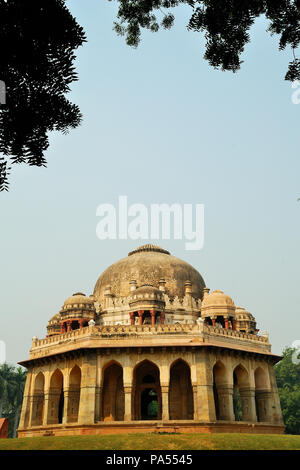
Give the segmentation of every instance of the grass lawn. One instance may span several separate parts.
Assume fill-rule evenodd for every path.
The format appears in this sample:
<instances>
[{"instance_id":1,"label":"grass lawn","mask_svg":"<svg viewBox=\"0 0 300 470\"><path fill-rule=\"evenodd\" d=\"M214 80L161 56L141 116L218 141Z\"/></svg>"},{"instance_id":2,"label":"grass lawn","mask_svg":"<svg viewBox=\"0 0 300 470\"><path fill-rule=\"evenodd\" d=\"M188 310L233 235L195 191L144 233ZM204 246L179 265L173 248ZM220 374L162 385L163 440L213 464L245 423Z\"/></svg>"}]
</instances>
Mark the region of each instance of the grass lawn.
<instances>
[{"instance_id":1,"label":"grass lawn","mask_svg":"<svg viewBox=\"0 0 300 470\"><path fill-rule=\"evenodd\" d=\"M19 438L21 439L0 439L0 451L3 450L300 450L300 435L274 435L229 434L179 434L175 435L171 434L149 434L103 435L50 437Z\"/></svg>"}]
</instances>

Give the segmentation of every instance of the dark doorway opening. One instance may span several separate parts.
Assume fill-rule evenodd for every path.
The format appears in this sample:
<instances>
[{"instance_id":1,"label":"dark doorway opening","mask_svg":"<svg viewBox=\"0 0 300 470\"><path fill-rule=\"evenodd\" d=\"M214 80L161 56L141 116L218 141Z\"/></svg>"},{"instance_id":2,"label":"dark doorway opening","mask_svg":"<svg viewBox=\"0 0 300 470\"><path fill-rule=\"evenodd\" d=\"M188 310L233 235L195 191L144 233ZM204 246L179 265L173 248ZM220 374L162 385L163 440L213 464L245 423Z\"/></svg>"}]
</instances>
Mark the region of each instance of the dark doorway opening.
<instances>
[{"instance_id":1,"label":"dark doorway opening","mask_svg":"<svg viewBox=\"0 0 300 470\"><path fill-rule=\"evenodd\" d=\"M158 417L158 399L157 394L155 390L150 388L147 388L142 391L141 396L141 419L144 420L150 420L157 419Z\"/></svg>"}]
</instances>

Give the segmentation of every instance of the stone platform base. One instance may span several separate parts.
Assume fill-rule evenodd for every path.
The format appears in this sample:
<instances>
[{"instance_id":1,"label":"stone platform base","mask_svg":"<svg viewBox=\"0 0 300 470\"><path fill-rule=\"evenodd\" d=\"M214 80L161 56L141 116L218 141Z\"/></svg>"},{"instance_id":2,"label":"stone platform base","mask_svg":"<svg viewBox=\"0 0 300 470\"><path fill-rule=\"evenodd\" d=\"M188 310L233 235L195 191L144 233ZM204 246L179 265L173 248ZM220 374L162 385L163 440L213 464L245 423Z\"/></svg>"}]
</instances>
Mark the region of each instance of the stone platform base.
<instances>
[{"instance_id":1,"label":"stone platform base","mask_svg":"<svg viewBox=\"0 0 300 470\"><path fill-rule=\"evenodd\" d=\"M141 433L240 433L263 434L283 434L285 429L284 425L277 425L269 423L228 422L226 421L215 422L185 421L124 421L120 422L101 422L89 425L67 424L52 425L35 427L28 429L18 429L18 437L51 436L82 435L89 435Z\"/></svg>"}]
</instances>

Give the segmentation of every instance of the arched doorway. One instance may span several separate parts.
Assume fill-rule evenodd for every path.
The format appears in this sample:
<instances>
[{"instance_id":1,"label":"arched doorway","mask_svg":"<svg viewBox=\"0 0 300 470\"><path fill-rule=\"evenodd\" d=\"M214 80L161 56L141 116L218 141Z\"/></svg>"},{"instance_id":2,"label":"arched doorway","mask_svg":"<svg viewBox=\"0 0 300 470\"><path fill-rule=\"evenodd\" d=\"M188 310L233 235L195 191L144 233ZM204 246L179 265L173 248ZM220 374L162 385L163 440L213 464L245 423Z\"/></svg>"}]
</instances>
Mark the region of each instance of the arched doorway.
<instances>
[{"instance_id":1,"label":"arched doorway","mask_svg":"<svg viewBox=\"0 0 300 470\"><path fill-rule=\"evenodd\" d=\"M247 421L249 414L249 409L251 405L249 401L249 398L244 396L244 391L249 389L249 375L245 367L240 364L233 370L233 404L234 416L236 421Z\"/></svg>"},{"instance_id":2,"label":"arched doorway","mask_svg":"<svg viewBox=\"0 0 300 470\"><path fill-rule=\"evenodd\" d=\"M31 426L37 426L42 425L43 421L44 409L44 387L45 381L43 372L39 372L35 379L34 386L33 400L32 407L32 411Z\"/></svg>"},{"instance_id":3,"label":"arched doorway","mask_svg":"<svg viewBox=\"0 0 300 470\"><path fill-rule=\"evenodd\" d=\"M189 365L183 360L179 359L171 366L170 373L169 396L169 414L170 420L192 420L194 416L193 390L192 389L190 369Z\"/></svg>"},{"instance_id":4,"label":"arched doorway","mask_svg":"<svg viewBox=\"0 0 300 470\"><path fill-rule=\"evenodd\" d=\"M159 369L155 364L147 360L145 360L136 367L134 371L133 387L134 391L134 401L133 412L134 420L142 420L161 419L162 410L161 401L161 393Z\"/></svg>"},{"instance_id":5,"label":"arched doorway","mask_svg":"<svg viewBox=\"0 0 300 470\"><path fill-rule=\"evenodd\" d=\"M57 368L52 375L50 382L49 397L49 402L48 421L47 419L48 424L58 424L63 422L64 403L63 380L63 376L62 372Z\"/></svg>"},{"instance_id":6,"label":"arched doorway","mask_svg":"<svg viewBox=\"0 0 300 470\"><path fill-rule=\"evenodd\" d=\"M216 419L219 420L228 420L229 415L230 411L228 408L226 401L226 387L224 387L226 383L226 370L224 365L221 361L217 361L213 368L213 390L215 407Z\"/></svg>"},{"instance_id":7,"label":"arched doorway","mask_svg":"<svg viewBox=\"0 0 300 470\"><path fill-rule=\"evenodd\" d=\"M125 399L123 381L123 370L120 364L113 363L104 368L103 381L102 406L102 420L107 421L124 421Z\"/></svg>"},{"instance_id":8,"label":"arched doorway","mask_svg":"<svg viewBox=\"0 0 300 470\"><path fill-rule=\"evenodd\" d=\"M67 422L78 422L78 417L80 398L81 373L80 369L76 364L70 372L69 385L68 410L67 411Z\"/></svg>"}]
</instances>

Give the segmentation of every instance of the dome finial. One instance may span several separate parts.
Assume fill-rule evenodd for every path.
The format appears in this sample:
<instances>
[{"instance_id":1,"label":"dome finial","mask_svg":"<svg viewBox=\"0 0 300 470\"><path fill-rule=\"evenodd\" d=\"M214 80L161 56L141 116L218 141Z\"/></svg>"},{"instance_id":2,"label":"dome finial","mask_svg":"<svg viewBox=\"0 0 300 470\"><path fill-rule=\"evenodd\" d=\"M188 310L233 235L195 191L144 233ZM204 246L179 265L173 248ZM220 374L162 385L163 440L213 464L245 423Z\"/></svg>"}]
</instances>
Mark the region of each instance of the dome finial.
<instances>
[{"instance_id":1,"label":"dome finial","mask_svg":"<svg viewBox=\"0 0 300 470\"><path fill-rule=\"evenodd\" d=\"M143 245L128 253L128 256L138 253L143 252L158 252L170 255L170 252L158 246L151 244L145 244L147 245Z\"/></svg>"}]
</instances>

